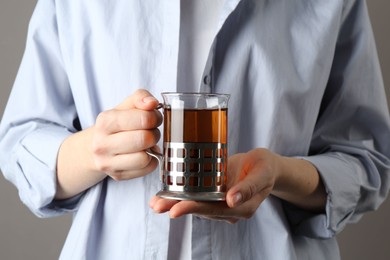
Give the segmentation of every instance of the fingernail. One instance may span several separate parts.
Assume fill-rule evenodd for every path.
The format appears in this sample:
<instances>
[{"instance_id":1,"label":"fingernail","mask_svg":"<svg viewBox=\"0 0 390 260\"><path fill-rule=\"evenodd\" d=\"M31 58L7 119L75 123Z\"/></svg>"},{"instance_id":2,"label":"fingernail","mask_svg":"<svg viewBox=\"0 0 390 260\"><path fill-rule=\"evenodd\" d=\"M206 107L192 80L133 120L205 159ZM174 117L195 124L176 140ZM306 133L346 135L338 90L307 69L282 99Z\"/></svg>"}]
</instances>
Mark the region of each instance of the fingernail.
<instances>
[{"instance_id":1,"label":"fingernail","mask_svg":"<svg viewBox=\"0 0 390 260\"><path fill-rule=\"evenodd\" d=\"M239 192L237 192L237 193L233 195L233 204L236 205L240 204L242 200L242 194Z\"/></svg>"},{"instance_id":2,"label":"fingernail","mask_svg":"<svg viewBox=\"0 0 390 260\"><path fill-rule=\"evenodd\" d=\"M158 100L152 96L148 96L142 99L144 100L141 100L145 103L156 102L158 102Z\"/></svg>"}]
</instances>

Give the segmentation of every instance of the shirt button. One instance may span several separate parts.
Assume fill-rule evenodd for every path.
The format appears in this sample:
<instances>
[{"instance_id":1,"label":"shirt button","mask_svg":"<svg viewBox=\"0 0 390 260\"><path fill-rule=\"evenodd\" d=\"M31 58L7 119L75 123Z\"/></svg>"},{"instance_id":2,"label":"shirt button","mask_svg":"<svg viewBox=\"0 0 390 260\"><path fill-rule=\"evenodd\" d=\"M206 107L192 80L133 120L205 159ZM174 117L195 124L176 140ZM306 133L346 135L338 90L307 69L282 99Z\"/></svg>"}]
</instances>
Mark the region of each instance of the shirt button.
<instances>
[{"instance_id":1,"label":"shirt button","mask_svg":"<svg viewBox=\"0 0 390 260\"><path fill-rule=\"evenodd\" d=\"M203 83L206 85L210 85L211 81L211 79L210 75L205 75L203 78Z\"/></svg>"}]
</instances>

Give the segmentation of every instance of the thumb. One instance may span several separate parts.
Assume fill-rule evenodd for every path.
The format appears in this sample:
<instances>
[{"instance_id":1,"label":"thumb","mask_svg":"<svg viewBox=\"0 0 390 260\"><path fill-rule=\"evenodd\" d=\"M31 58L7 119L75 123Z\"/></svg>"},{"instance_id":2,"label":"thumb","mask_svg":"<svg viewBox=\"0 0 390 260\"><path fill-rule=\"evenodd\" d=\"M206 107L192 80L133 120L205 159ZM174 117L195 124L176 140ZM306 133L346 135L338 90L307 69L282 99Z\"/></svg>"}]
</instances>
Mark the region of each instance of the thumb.
<instances>
[{"instance_id":1,"label":"thumb","mask_svg":"<svg viewBox=\"0 0 390 260\"><path fill-rule=\"evenodd\" d=\"M119 110L132 109L137 108L135 109L150 110L154 109L158 106L159 102L150 92L144 89L139 89L129 96L121 103L115 107L115 108Z\"/></svg>"},{"instance_id":2,"label":"thumb","mask_svg":"<svg viewBox=\"0 0 390 260\"><path fill-rule=\"evenodd\" d=\"M238 206L250 200L254 197L259 195L264 198L270 193L272 185L267 185L271 183L261 177L263 173L254 167L251 171L244 175L245 177L243 178L235 185L229 190L226 197L226 201L229 207L233 208Z\"/></svg>"}]
</instances>

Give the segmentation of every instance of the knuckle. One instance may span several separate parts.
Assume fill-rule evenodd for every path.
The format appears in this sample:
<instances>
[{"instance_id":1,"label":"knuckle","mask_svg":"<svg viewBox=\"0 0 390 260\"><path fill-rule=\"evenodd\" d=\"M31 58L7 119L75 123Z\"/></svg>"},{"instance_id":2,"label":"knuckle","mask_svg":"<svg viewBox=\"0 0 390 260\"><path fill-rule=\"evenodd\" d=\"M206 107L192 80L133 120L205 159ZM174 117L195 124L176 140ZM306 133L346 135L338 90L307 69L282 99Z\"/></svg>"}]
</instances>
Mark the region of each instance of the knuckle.
<instances>
[{"instance_id":1,"label":"knuckle","mask_svg":"<svg viewBox=\"0 0 390 260\"><path fill-rule=\"evenodd\" d=\"M91 146L91 150L94 155L97 156L102 156L100 155L106 154L107 150L104 146L103 147L99 141L93 141Z\"/></svg>"},{"instance_id":2,"label":"knuckle","mask_svg":"<svg viewBox=\"0 0 390 260\"><path fill-rule=\"evenodd\" d=\"M246 192L243 194L245 202L247 200L250 200L257 192L257 185L253 182L249 182L248 185L247 192Z\"/></svg>"},{"instance_id":3,"label":"knuckle","mask_svg":"<svg viewBox=\"0 0 390 260\"><path fill-rule=\"evenodd\" d=\"M143 129L151 129L157 127L159 124L159 119L155 112L156 111L142 111L140 118L140 124Z\"/></svg>"},{"instance_id":4,"label":"knuckle","mask_svg":"<svg viewBox=\"0 0 390 260\"><path fill-rule=\"evenodd\" d=\"M90 151L94 157L100 157L107 156L110 152L110 150L108 141L107 136L102 134L98 133L95 132L93 136L92 135L92 140L90 146Z\"/></svg>"},{"instance_id":5,"label":"knuckle","mask_svg":"<svg viewBox=\"0 0 390 260\"><path fill-rule=\"evenodd\" d=\"M105 130L114 123L112 112L113 111L109 110L107 111L100 112L98 116L97 116L95 125L98 130L103 131Z\"/></svg>"},{"instance_id":6,"label":"knuckle","mask_svg":"<svg viewBox=\"0 0 390 260\"><path fill-rule=\"evenodd\" d=\"M137 168L142 169L146 168L150 163L152 159L152 158L145 153L143 152L138 153L134 154L135 157L134 158L135 162L137 162L138 166Z\"/></svg>"},{"instance_id":7,"label":"knuckle","mask_svg":"<svg viewBox=\"0 0 390 260\"><path fill-rule=\"evenodd\" d=\"M141 131L137 131L135 138L136 146L140 148L141 150L144 146L145 147L146 138L145 133L147 131L139 130Z\"/></svg>"},{"instance_id":8,"label":"knuckle","mask_svg":"<svg viewBox=\"0 0 390 260\"><path fill-rule=\"evenodd\" d=\"M100 127L106 124L108 116L108 112L106 111L102 111L104 112L99 113L96 119L96 126L99 127Z\"/></svg>"},{"instance_id":9,"label":"knuckle","mask_svg":"<svg viewBox=\"0 0 390 260\"><path fill-rule=\"evenodd\" d=\"M137 143L138 147L140 147L145 148L150 147L156 144L159 138L159 130L157 134L155 131L143 130L141 132L140 130L137 136Z\"/></svg>"},{"instance_id":10,"label":"knuckle","mask_svg":"<svg viewBox=\"0 0 390 260\"><path fill-rule=\"evenodd\" d=\"M103 172L107 174L110 174L112 172L112 168L110 164L106 161L108 160L98 159L100 160L95 160L95 166L98 171Z\"/></svg>"}]
</instances>

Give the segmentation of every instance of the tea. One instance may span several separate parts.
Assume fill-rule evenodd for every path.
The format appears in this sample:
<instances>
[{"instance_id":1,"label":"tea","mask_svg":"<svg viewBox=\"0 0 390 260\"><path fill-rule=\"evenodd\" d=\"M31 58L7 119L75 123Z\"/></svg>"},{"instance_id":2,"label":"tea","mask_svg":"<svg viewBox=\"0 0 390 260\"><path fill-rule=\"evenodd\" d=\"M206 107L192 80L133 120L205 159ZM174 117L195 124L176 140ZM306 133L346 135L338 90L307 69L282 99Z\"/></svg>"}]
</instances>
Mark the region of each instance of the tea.
<instances>
[{"instance_id":1,"label":"tea","mask_svg":"<svg viewBox=\"0 0 390 260\"><path fill-rule=\"evenodd\" d=\"M166 108L164 111L164 142L193 143L218 143L227 144L227 108L219 109L172 109Z\"/></svg>"},{"instance_id":2,"label":"tea","mask_svg":"<svg viewBox=\"0 0 390 260\"><path fill-rule=\"evenodd\" d=\"M163 154L158 154L148 153L159 160L160 166L162 189L157 194L158 196L169 199L213 201L218 201L225 200L226 189L227 155L228 138L227 133L228 116L227 106L229 95L225 94L201 93L162 93L164 100L163 108L164 110L164 119Z\"/></svg>"}]
</instances>

